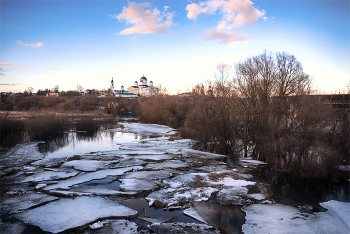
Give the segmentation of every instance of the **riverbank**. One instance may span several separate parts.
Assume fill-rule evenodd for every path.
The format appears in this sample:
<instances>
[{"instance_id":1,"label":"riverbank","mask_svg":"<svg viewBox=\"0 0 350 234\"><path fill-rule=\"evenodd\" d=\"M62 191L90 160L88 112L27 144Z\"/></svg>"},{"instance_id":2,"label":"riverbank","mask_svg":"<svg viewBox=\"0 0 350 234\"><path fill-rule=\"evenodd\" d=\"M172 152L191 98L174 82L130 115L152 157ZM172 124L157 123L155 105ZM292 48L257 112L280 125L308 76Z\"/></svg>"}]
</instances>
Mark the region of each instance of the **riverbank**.
<instances>
[{"instance_id":1,"label":"riverbank","mask_svg":"<svg viewBox=\"0 0 350 234\"><path fill-rule=\"evenodd\" d=\"M191 146L194 141L187 139L178 139L173 137L174 129L165 126L135 123L123 123L113 128L101 131L97 135L83 138L75 133L69 133L59 148L42 147L43 142L33 142L18 146L1 157L1 171L7 173L1 175L1 229L10 232L15 229L17 233L33 232L38 233L112 233L124 227L125 233L149 232L168 233L177 233L183 231L198 233L256 233L260 230L268 230L269 225L276 227L272 232L294 232L295 225L299 226L299 232L313 223L312 229L304 229L315 233L321 230L325 233L342 233L350 228L343 224L350 212L347 208L349 203L340 203L344 208L341 213L333 211L338 203L330 202L324 204L328 211L320 212L279 204L271 198L274 192L269 184L257 177L253 177L250 172L265 163L255 160L245 159L238 165L231 167L227 164L226 156L193 150ZM256 218L261 209L266 213ZM330 224L333 220L337 227Z\"/></svg>"}]
</instances>

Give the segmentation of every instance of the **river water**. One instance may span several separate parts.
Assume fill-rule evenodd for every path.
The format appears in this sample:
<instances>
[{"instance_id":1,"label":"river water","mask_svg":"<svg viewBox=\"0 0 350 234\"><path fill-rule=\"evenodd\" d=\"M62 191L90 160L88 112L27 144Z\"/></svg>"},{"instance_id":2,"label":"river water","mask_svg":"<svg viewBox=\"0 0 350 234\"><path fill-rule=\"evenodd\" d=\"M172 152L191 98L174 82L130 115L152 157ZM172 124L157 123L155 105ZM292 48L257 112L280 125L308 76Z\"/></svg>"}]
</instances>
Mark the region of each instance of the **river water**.
<instances>
[{"instance_id":1,"label":"river water","mask_svg":"<svg viewBox=\"0 0 350 234\"><path fill-rule=\"evenodd\" d=\"M241 166L229 169L222 157L210 154L206 155L190 149L190 141L182 140L168 140L168 136L174 134L173 129L151 125L135 125L128 129L118 126L91 134L80 132L70 132L59 138L53 139L49 142L39 142L27 144L22 153L20 148L1 157L1 216L0 229L15 233L49 233L54 232L73 233L108 233L120 227L106 222L100 232L87 225L93 223L93 219L84 225L73 224L67 229L51 229L33 219L16 214L14 206L11 199L16 198L21 199L24 195L33 193L48 194L56 199L53 203L66 200L70 197L91 196L105 197L137 212L137 218L130 215L127 233L135 233L134 224L142 233L147 233L151 230L161 233L175 232L172 226L161 229L150 229L149 225L162 221L166 223L192 223L191 230L197 230L195 226L205 223L223 233L241 233L246 214L241 207L264 201L274 202L295 207L311 206L314 211L327 211L320 203L332 200L350 203L349 183L302 179L276 171L265 165L248 166L249 170ZM117 170L130 167L134 168L125 174L108 174L92 177L88 180L80 179L98 172ZM214 171L225 171L225 182L210 180L207 175ZM232 178L226 176L228 170L238 173L241 185L230 185ZM41 202L26 209L19 210L24 213L46 206L47 202ZM150 205L155 199L161 201L166 206L159 208ZM167 172L167 176L151 174L156 170ZM208 233L216 233L204 226L199 232ZM67 179L57 173L75 174ZM193 208L195 215L190 215L184 211ZM48 171L53 173L48 180L44 178ZM58 184L68 183L68 185L54 186L58 179ZM111 191L119 191L118 195L111 195ZM208 195L204 194L211 189L214 191ZM137 178L136 173L140 173L143 178ZM180 195L172 190L182 190ZM207 157L212 157L211 162L207 163ZM229 197L233 192L237 196L233 198ZM132 185L141 181L141 185L133 186ZM199 193L190 193L199 188ZM168 205L174 202L174 209ZM193 156L198 157L198 161L193 160ZM244 185L243 177L248 179ZM173 193L167 197L168 190ZM223 197L226 201L222 201L219 194ZM36 187L42 183L43 188ZM39 175L45 179L37 179ZM26 203L20 199L18 203ZM176 201L175 196L181 196ZM18 160L21 156L26 159ZM198 182L194 187L193 181ZM98 190L106 192L100 194ZM98 220L104 220L101 216Z\"/></svg>"}]
</instances>

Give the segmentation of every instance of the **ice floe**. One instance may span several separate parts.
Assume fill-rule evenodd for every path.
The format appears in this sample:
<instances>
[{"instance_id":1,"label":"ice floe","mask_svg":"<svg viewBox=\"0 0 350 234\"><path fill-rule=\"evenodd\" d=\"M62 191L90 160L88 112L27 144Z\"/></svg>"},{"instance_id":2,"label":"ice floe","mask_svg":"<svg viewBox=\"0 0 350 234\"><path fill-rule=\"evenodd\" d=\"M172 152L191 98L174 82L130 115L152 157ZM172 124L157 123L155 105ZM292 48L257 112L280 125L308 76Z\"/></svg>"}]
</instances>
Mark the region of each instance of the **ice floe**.
<instances>
[{"instance_id":1,"label":"ice floe","mask_svg":"<svg viewBox=\"0 0 350 234\"><path fill-rule=\"evenodd\" d=\"M191 207L192 208L185 209L183 212L184 214L189 216L203 223L208 224L206 220L201 216L200 212L198 212L195 208Z\"/></svg>"},{"instance_id":2,"label":"ice floe","mask_svg":"<svg viewBox=\"0 0 350 234\"><path fill-rule=\"evenodd\" d=\"M78 184L96 179L102 179L108 176L119 176L124 174L125 172L135 170L142 169L142 167L138 166L134 166L136 167L130 167L114 169L110 169L93 172L87 173L82 173L77 176L71 178L63 181L60 181L56 184L50 185L44 188L45 190L60 189L69 189L69 187L73 185Z\"/></svg>"},{"instance_id":3,"label":"ice floe","mask_svg":"<svg viewBox=\"0 0 350 234\"><path fill-rule=\"evenodd\" d=\"M23 210L46 203L52 201L56 200L59 198L52 196L50 196L46 194L36 193L27 193L22 195L14 197L9 198L3 201L2 200L2 205L4 205L6 210L12 210L8 213L17 213Z\"/></svg>"},{"instance_id":4,"label":"ice floe","mask_svg":"<svg viewBox=\"0 0 350 234\"><path fill-rule=\"evenodd\" d=\"M154 124L131 123L122 122L124 123L119 123L122 125L127 128L129 132L132 132L137 133L141 135L173 135L177 133L176 130L170 127L162 125Z\"/></svg>"},{"instance_id":5,"label":"ice floe","mask_svg":"<svg viewBox=\"0 0 350 234\"><path fill-rule=\"evenodd\" d=\"M121 234L137 234L137 228L138 228L137 224L131 221L123 219L120 220L108 220L100 221L90 225L89 226L91 230L87 230L83 233L86 234L116 234L114 233Z\"/></svg>"},{"instance_id":6,"label":"ice floe","mask_svg":"<svg viewBox=\"0 0 350 234\"><path fill-rule=\"evenodd\" d=\"M137 211L131 209L106 198L96 197L89 197L78 197L74 199L63 199L56 201L50 203L15 215L15 217L23 221L39 227L43 230L48 232L57 233L69 229L85 225L99 219L111 217L127 217L136 215Z\"/></svg>"},{"instance_id":7,"label":"ice floe","mask_svg":"<svg viewBox=\"0 0 350 234\"><path fill-rule=\"evenodd\" d=\"M149 169L158 170L168 168L182 168L189 167L189 164L183 162L179 160L170 160L160 163L150 163L145 166L145 169Z\"/></svg>"},{"instance_id":8,"label":"ice floe","mask_svg":"<svg viewBox=\"0 0 350 234\"><path fill-rule=\"evenodd\" d=\"M154 181L150 181L139 179L121 179L122 184L120 186L121 189L125 191L148 191L153 190L155 189L157 185Z\"/></svg>"},{"instance_id":9,"label":"ice floe","mask_svg":"<svg viewBox=\"0 0 350 234\"><path fill-rule=\"evenodd\" d=\"M72 167L77 170L89 172L107 168L110 164L114 163L118 163L118 161L117 160L113 161L107 161L89 160L74 160L66 162L61 166L68 167Z\"/></svg>"},{"instance_id":10,"label":"ice floe","mask_svg":"<svg viewBox=\"0 0 350 234\"><path fill-rule=\"evenodd\" d=\"M45 172L41 172L34 175L29 176L22 180L24 182L39 182L43 181L52 180L64 179L72 177L77 175L79 172L74 171L76 172L57 171L59 172L51 171L43 171Z\"/></svg>"},{"instance_id":11,"label":"ice floe","mask_svg":"<svg viewBox=\"0 0 350 234\"><path fill-rule=\"evenodd\" d=\"M300 212L300 210L294 207L280 204L255 204L242 208L246 213L246 221L241 229L245 233L326 233L350 233L350 224L349 220L350 214L350 203L339 202L335 201L330 201L319 204L329 210L325 212L319 212L311 214Z\"/></svg>"}]
</instances>

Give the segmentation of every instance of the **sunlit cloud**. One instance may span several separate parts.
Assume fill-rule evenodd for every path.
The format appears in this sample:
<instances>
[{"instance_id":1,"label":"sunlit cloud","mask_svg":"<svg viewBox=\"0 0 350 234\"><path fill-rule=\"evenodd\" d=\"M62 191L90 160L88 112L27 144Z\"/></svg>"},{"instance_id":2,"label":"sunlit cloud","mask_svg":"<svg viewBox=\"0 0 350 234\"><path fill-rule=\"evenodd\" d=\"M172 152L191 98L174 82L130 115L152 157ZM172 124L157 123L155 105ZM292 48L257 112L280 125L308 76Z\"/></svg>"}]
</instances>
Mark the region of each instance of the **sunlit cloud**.
<instances>
[{"instance_id":1,"label":"sunlit cloud","mask_svg":"<svg viewBox=\"0 0 350 234\"><path fill-rule=\"evenodd\" d=\"M22 43L21 40L17 40L17 44L28 47L31 47L36 48L43 47L43 43L39 42L35 44L30 44Z\"/></svg>"},{"instance_id":2,"label":"sunlit cloud","mask_svg":"<svg viewBox=\"0 0 350 234\"><path fill-rule=\"evenodd\" d=\"M169 7L165 5L163 13L156 8L152 9L152 5L147 2L141 3L129 2L127 7L123 7L122 13L115 15L110 15L113 19L117 19L121 21L125 21L128 24L133 25L133 26L124 30L119 33L122 35L126 35L138 33L139 34L162 33L166 33L168 28L173 25L172 21L174 16L174 12L166 12Z\"/></svg>"},{"instance_id":3,"label":"sunlit cloud","mask_svg":"<svg viewBox=\"0 0 350 234\"><path fill-rule=\"evenodd\" d=\"M0 65L10 67L14 65L13 63L0 62Z\"/></svg>"},{"instance_id":4,"label":"sunlit cloud","mask_svg":"<svg viewBox=\"0 0 350 234\"><path fill-rule=\"evenodd\" d=\"M28 68L30 66L24 65L16 65L16 68Z\"/></svg>"},{"instance_id":5,"label":"sunlit cloud","mask_svg":"<svg viewBox=\"0 0 350 234\"><path fill-rule=\"evenodd\" d=\"M262 17L267 13L263 10L259 10L255 8L250 0L209 0L204 2L196 3L192 3L186 6L187 16L189 19L196 20L200 14L219 14L224 15L222 19L219 23L217 27L223 29L231 29L234 27L239 27L245 24L251 24L257 21L258 18Z\"/></svg>"},{"instance_id":6,"label":"sunlit cloud","mask_svg":"<svg viewBox=\"0 0 350 234\"><path fill-rule=\"evenodd\" d=\"M235 32L231 32L215 28L213 29L209 29L204 36L204 38L209 40L214 39L219 40L217 41L221 44L234 45L238 42L251 38L250 36L239 34L241 33Z\"/></svg>"},{"instance_id":7,"label":"sunlit cloud","mask_svg":"<svg viewBox=\"0 0 350 234\"><path fill-rule=\"evenodd\" d=\"M269 19L266 17L262 17L264 21L267 21Z\"/></svg>"}]
</instances>

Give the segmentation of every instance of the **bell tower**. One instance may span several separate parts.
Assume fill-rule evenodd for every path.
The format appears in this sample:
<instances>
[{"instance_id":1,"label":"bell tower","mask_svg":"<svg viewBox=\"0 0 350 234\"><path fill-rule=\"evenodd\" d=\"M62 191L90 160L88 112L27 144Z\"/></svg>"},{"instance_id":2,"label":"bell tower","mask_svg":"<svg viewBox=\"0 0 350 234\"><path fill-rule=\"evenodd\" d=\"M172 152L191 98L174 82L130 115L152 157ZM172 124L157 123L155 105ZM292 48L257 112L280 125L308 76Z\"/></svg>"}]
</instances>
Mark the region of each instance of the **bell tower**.
<instances>
[{"instance_id":1,"label":"bell tower","mask_svg":"<svg viewBox=\"0 0 350 234\"><path fill-rule=\"evenodd\" d=\"M115 91L114 85L113 76L110 84L110 93L113 94L114 94L114 89Z\"/></svg>"}]
</instances>

